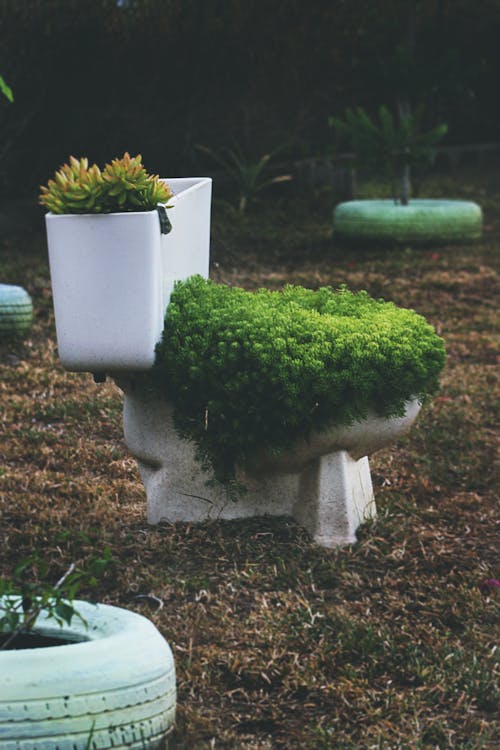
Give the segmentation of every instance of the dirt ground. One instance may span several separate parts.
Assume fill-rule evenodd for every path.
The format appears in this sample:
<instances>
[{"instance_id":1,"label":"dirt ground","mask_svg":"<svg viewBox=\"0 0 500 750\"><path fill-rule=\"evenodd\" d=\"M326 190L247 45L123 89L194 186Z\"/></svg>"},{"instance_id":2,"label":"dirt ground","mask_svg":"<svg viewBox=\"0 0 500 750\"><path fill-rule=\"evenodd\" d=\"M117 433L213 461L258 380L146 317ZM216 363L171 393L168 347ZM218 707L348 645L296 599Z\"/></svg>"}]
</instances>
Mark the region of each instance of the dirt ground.
<instances>
[{"instance_id":1,"label":"dirt ground","mask_svg":"<svg viewBox=\"0 0 500 750\"><path fill-rule=\"evenodd\" d=\"M494 748L498 739L498 681L496 643L498 639L498 511L495 474L498 385L498 258L500 246L500 184L494 175L476 174L429 184L429 193L477 200L484 208L484 238L476 244L460 246L345 248L335 242L331 228L332 196L326 191L293 202L268 198L243 218L218 198L214 204L211 275L217 280L250 288L297 283L313 287L346 283L424 314L446 341L448 357L440 393L423 411L414 429L397 444L374 455L371 464L379 519L362 527L357 544L337 550L321 550L289 519L147 526L144 491L135 463L124 445L121 423L122 396L112 381L97 386L90 375L64 372L58 361L46 250L41 217L29 231L11 225L0 241L0 277L3 283L22 284L32 295L35 312L34 328L23 342L3 342L0 353L1 424L0 511L0 572L9 577L16 563L34 551L50 564L48 576L54 582L72 561L83 569L90 558L108 549L113 560L95 589L83 590L80 595L132 609L150 617L170 643L177 663L178 719L173 748L347 748Z\"/></svg>"}]
</instances>

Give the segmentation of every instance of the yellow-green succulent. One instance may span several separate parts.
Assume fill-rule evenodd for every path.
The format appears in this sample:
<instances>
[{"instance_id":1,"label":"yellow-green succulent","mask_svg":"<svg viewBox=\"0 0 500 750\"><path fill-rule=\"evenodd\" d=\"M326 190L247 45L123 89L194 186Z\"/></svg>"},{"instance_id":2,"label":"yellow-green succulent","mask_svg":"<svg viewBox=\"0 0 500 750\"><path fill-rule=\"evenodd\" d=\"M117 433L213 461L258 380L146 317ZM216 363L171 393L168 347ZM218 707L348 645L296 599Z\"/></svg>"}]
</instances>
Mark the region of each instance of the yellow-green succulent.
<instances>
[{"instance_id":1,"label":"yellow-green succulent","mask_svg":"<svg viewBox=\"0 0 500 750\"><path fill-rule=\"evenodd\" d=\"M101 213L104 194L104 183L101 171L97 165L88 166L88 159L84 158L80 159L71 156L69 164L65 164L56 172L53 180L49 180L48 186L41 186L40 203L56 214L81 213Z\"/></svg>"},{"instance_id":2,"label":"yellow-green succulent","mask_svg":"<svg viewBox=\"0 0 500 750\"><path fill-rule=\"evenodd\" d=\"M40 203L53 213L60 214L104 213L154 210L158 204L166 204L172 196L169 186L156 175L150 175L143 166L141 154L132 158L127 151L121 159L114 159L101 170L96 163L89 167L87 158L78 159L71 156L68 164L64 164L46 186L41 186Z\"/></svg>"}]
</instances>

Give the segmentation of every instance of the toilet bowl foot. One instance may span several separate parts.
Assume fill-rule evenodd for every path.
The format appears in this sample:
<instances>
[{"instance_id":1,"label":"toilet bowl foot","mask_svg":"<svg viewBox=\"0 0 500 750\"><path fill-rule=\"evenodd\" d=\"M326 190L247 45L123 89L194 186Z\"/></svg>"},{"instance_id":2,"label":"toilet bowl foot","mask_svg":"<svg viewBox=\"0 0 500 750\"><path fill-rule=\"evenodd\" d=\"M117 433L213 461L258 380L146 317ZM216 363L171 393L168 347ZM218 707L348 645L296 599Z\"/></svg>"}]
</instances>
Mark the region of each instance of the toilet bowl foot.
<instances>
[{"instance_id":1,"label":"toilet bowl foot","mask_svg":"<svg viewBox=\"0 0 500 750\"><path fill-rule=\"evenodd\" d=\"M376 516L376 509L368 459L366 456L356 460L346 451L338 451L320 457L303 470L300 480L299 494L292 513L300 525L304 526L318 544L325 547L334 547L356 542L355 533L360 524Z\"/></svg>"}]
</instances>

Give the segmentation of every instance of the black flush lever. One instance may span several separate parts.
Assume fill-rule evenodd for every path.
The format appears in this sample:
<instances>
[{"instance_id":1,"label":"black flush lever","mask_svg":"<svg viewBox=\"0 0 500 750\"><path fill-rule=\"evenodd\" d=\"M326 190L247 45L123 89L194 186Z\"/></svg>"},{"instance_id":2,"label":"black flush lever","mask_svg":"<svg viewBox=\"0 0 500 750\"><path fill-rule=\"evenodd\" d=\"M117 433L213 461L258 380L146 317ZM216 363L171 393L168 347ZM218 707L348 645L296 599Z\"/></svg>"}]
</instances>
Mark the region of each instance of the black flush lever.
<instances>
[{"instance_id":1,"label":"black flush lever","mask_svg":"<svg viewBox=\"0 0 500 750\"><path fill-rule=\"evenodd\" d=\"M160 229L162 234L169 234L172 229L172 225L168 217L166 209L164 205L158 205L157 208L158 213L160 222Z\"/></svg>"}]
</instances>

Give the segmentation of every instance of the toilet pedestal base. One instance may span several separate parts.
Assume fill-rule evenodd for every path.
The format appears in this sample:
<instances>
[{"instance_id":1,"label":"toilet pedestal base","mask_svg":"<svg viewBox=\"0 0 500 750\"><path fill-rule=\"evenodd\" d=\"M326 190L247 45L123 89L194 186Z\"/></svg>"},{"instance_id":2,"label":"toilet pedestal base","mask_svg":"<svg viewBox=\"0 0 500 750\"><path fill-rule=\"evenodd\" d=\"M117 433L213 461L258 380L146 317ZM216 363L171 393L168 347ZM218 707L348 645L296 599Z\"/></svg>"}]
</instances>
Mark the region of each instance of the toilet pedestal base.
<instances>
[{"instance_id":1,"label":"toilet pedestal base","mask_svg":"<svg viewBox=\"0 0 500 750\"><path fill-rule=\"evenodd\" d=\"M353 459L347 451L338 451L330 454L323 455L305 468L300 475L298 496L292 510L293 516L310 534L316 543L324 547L333 547L356 542L355 532L360 524L376 515L376 508L371 479L368 457L365 456L357 460Z\"/></svg>"},{"instance_id":2,"label":"toilet pedestal base","mask_svg":"<svg viewBox=\"0 0 500 750\"><path fill-rule=\"evenodd\" d=\"M149 523L172 522L187 522L194 523L218 519L236 519L257 516L291 516L308 531L316 543L324 547L334 547L355 542L357 527L376 513L368 460L366 456L356 459L346 450L337 450L309 460L295 470L283 469L274 473L263 472L259 475L241 476L248 491L235 501L229 499L222 486L206 486L210 477L195 459L195 445L178 437L173 425L172 410L169 404L156 399L152 400L135 388L119 383L125 391L124 416L125 441L136 459L147 494L147 517Z\"/></svg>"}]
</instances>

